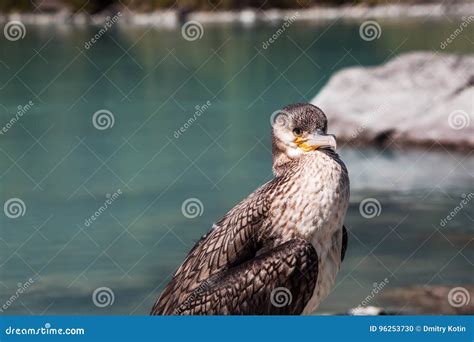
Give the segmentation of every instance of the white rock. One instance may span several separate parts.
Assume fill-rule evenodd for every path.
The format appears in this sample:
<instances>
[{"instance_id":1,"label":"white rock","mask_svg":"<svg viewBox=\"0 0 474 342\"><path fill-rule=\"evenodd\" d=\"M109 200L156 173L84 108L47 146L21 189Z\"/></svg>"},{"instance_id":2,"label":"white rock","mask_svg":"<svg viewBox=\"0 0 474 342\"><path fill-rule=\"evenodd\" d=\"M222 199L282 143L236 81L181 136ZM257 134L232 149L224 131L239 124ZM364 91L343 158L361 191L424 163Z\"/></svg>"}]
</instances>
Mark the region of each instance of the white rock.
<instances>
[{"instance_id":1,"label":"white rock","mask_svg":"<svg viewBox=\"0 0 474 342\"><path fill-rule=\"evenodd\" d=\"M136 13L128 18L127 18L126 22L132 24L140 26L152 26L168 28L172 28L177 26L179 21L178 19L178 15L176 11L155 11L151 13L142 13L138 14Z\"/></svg>"},{"instance_id":2,"label":"white rock","mask_svg":"<svg viewBox=\"0 0 474 342\"><path fill-rule=\"evenodd\" d=\"M335 74L324 88L311 102L325 111L329 119L330 129L340 140L349 141L377 142L386 143L391 141L428 146L438 143L444 146L469 149L474 147L474 55L462 56L423 52L402 55L381 66L370 68L357 67L345 69Z\"/></svg>"},{"instance_id":3,"label":"white rock","mask_svg":"<svg viewBox=\"0 0 474 342\"><path fill-rule=\"evenodd\" d=\"M385 311L381 308L372 306L369 306L365 307L360 307L354 308L349 310L348 314L350 315L357 316L373 316L380 315Z\"/></svg>"},{"instance_id":4,"label":"white rock","mask_svg":"<svg viewBox=\"0 0 474 342\"><path fill-rule=\"evenodd\" d=\"M257 19L257 15L255 11L250 9L245 9L240 12L240 22L245 25L251 25L255 23Z\"/></svg>"}]
</instances>

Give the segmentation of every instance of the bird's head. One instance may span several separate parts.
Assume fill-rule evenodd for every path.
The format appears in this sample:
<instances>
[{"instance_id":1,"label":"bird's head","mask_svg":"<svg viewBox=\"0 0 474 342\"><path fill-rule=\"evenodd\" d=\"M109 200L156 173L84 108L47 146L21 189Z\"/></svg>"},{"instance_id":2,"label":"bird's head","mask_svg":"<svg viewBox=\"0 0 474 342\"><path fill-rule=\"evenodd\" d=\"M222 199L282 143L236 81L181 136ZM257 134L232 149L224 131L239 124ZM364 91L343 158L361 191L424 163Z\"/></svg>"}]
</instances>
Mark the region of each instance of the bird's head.
<instances>
[{"instance_id":1,"label":"bird's head","mask_svg":"<svg viewBox=\"0 0 474 342\"><path fill-rule=\"evenodd\" d=\"M323 111L314 105L306 104L295 104L289 105L278 111L274 112L271 119L272 127L272 138L273 172L278 175L286 170L286 164L306 154L318 151L324 152L336 150L336 141L334 135L327 135L327 118Z\"/></svg>"}]
</instances>

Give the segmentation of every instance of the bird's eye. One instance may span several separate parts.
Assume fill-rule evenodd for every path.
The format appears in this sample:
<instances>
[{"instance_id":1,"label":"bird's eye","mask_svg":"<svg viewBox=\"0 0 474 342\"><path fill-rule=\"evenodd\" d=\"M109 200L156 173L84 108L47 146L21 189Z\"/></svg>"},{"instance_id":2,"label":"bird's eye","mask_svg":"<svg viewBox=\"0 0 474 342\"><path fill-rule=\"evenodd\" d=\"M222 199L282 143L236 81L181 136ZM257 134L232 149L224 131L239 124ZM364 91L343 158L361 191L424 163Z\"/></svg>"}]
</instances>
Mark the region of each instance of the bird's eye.
<instances>
[{"instance_id":1,"label":"bird's eye","mask_svg":"<svg viewBox=\"0 0 474 342\"><path fill-rule=\"evenodd\" d=\"M302 131L300 128L294 128L293 131L294 135L297 136L301 136L303 132Z\"/></svg>"}]
</instances>

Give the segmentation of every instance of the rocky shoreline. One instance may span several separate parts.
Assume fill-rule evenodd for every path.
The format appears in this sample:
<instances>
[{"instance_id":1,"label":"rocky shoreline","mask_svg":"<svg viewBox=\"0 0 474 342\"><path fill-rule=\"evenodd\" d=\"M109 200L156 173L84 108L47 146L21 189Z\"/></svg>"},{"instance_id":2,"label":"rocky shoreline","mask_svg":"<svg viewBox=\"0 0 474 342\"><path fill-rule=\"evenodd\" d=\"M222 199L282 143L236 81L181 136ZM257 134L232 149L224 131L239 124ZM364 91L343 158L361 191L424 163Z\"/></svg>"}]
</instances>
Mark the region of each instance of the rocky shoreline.
<instances>
[{"instance_id":1,"label":"rocky shoreline","mask_svg":"<svg viewBox=\"0 0 474 342\"><path fill-rule=\"evenodd\" d=\"M382 306L361 306L353 308L342 314L344 315L357 316L361 315L366 316L391 315L474 315L474 285L464 284L465 285L453 287L442 285L420 286L390 289L378 296L376 301Z\"/></svg>"},{"instance_id":2,"label":"rocky shoreline","mask_svg":"<svg viewBox=\"0 0 474 342\"><path fill-rule=\"evenodd\" d=\"M446 286L438 285L391 289L381 295L379 299L380 304L385 308L389 308L386 312L396 312L408 314L423 315L431 314L444 315L474 315L474 285L464 284L461 286Z\"/></svg>"},{"instance_id":3,"label":"rocky shoreline","mask_svg":"<svg viewBox=\"0 0 474 342\"><path fill-rule=\"evenodd\" d=\"M365 5L332 7L328 6L320 6L308 8L283 10L279 9L259 10L250 8L237 11L194 11L190 12L173 9L165 10L159 10L148 13L133 12L123 6L114 6L98 14L90 15L82 13L75 14L65 7L57 8L53 11L29 13L0 14L0 23L14 20L18 20L25 24L35 25L58 24L84 25L89 24L102 25L111 17L120 12L122 16L119 25L153 25L159 27L175 27L185 21L194 20L202 24L236 23L244 25L250 25L258 23L264 23L281 22L291 17L296 21L329 21L340 20L359 21L371 19L409 19L424 18L437 19L448 17L461 18L474 14L474 1L464 1L459 3L444 3L446 2L423 4L397 4L370 6Z\"/></svg>"}]
</instances>

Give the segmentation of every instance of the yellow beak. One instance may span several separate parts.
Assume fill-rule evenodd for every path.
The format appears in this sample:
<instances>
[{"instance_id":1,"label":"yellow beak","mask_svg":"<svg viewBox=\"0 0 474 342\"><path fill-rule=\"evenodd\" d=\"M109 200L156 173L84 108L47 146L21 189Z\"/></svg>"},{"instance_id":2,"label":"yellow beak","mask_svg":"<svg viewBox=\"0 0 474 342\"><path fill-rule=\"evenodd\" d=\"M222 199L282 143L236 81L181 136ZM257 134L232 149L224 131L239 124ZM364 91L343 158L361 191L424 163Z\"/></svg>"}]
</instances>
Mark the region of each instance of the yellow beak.
<instances>
[{"instance_id":1,"label":"yellow beak","mask_svg":"<svg viewBox=\"0 0 474 342\"><path fill-rule=\"evenodd\" d=\"M313 133L304 138L302 137L297 137L294 141L298 147L304 151L304 152L308 152L316 150L320 148L329 148L335 151L337 146L336 140L334 135L323 134Z\"/></svg>"}]
</instances>

